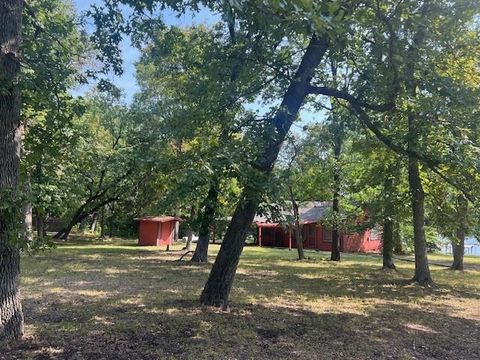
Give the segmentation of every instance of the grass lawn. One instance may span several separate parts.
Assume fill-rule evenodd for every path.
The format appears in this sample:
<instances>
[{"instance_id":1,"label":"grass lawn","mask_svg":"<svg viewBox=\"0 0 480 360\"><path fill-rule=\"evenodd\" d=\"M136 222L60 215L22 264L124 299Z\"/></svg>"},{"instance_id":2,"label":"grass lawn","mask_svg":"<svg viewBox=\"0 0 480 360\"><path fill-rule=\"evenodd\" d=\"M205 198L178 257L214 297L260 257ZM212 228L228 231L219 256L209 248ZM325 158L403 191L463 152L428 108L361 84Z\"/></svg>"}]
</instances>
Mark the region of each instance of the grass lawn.
<instances>
[{"instance_id":1,"label":"grass lawn","mask_svg":"<svg viewBox=\"0 0 480 360\"><path fill-rule=\"evenodd\" d=\"M327 261L328 254L311 251L306 251L309 261L297 262L295 250L245 247L231 296L231 310L227 312L200 306L197 300L208 275L211 265L193 265L187 262L177 262L179 246L169 253L154 247L136 247L134 241L118 240L112 242L88 244L80 242L59 246L51 251L23 258L22 292L26 323L25 341L0 351L0 359L303 359L480 359L480 271L453 272L437 266L430 267L437 286L430 288L417 287L406 282L413 274L413 263L397 261L399 271L395 273L380 272L381 258L372 256L344 254L340 264ZM218 246L211 246L211 255L218 251Z\"/></svg>"}]
</instances>

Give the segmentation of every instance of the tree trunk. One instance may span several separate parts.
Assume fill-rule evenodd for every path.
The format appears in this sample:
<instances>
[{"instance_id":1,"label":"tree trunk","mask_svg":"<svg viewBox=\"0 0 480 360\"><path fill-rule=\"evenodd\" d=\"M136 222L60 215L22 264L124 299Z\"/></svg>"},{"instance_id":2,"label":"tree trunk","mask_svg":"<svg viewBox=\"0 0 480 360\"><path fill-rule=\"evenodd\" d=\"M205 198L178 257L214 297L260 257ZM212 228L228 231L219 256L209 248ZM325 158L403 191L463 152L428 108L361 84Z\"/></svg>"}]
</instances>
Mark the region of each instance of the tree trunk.
<instances>
[{"instance_id":1,"label":"tree trunk","mask_svg":"<svg viewBox=\"0 0 480 360\"><path fill-rule=\"evenodd\" d=\"M264 136L261 143L265 144L253 166L256 171L257 178L246 184L228 228L218 254L200 298L202 304L223 307L227 307L230 292L241 253L245 244L246 237L256 212L261 194L277 158L281 146L309 91L309 85L316 69L323 57L328 47L328 39L313 36L303 57L300 65L292 80L280 106L272 121L266 124Z\"/></svg>"},{"instance_id":2,"label":"tree trunk","mask_svg":"<svg viewBox=\"0 0 480 360\"><path fill-rule=\"evenodd\" d=\"M290 186L289 185L290 199L292 204L292 208L294 217L295 224L294 228L296 239L296 243L298 255L298 259L300 260L304 260L305 258L303 244L303 239L301 226L299 213L298 209L298 205L295 199L292 187Z\"/></svg>"},{"instance_id":3,"label":"tree trunk","mask_svg":"<svg viewBox=\"0 0 480 360\"><path fill-rule=\"evenodd\" d=\"M20 277L20 251L17 245L9 240L10 234L23 234L23 230L19 224L23 224L22 218L22 206L18 203L20 187L19 182L19 173L22 131L20 116L21 101L19 88L20 62L20 54L19 50L21 39L23 0L3 0L0 6L0 152L0 193L2 205L0 211L0 341L19 339L23 334L23 314L18 290Z\"/></svg>"},{"instance_id":4,"label":"tree trunk","mask_svg":"<svg viewBox=\"0 0 480 360\"><path fill-rule=\"evenodd\" d=\"M191 260L192 262L203 263L208 261L208 251L210 236L210 230L211 226L214 221L216 211L218 204L218 188L219 184L217 178L212 183L209 190L204 202L202 212L200 215L200 221L199 236L194 254Z\"/></svg>"},{"instance_id":5,"label":"tree trunk","mask_svg":"<svg viewBox=\"0 0 480 360\"><path fill-rule=\"evenodd\" d=\"M432 283L428 262L424 225L425 221L424 208L425 195L421 181L418 161L414 158L409 157L408 174L413 216L414 240L415 264L415 272L413 280L423 285L427 285Z\"/></svg>"},{"instance_id":6,"label":"tree trunk","mask_svg":"<svg viewBox=\"0 0 480 360\"><path fill-rule=\"evenodd\" d=\"M45 214L43 210L43 209L36 208L35 210L36 220L36 226L37 238L42 239L45 235L46 230L45 225Z\"/></svg>"},{"instance_id":7,"label":"tree trunk","mask_svg":"<svg viewBox=\"0 0 480 360\"><path fill-rule=\"evenodd\" d=\"M24 206L24 217L25 239L28 243L29 242L33 241L33 223L32 204L28 201Z\"/></svg>"},{"instance_id":8,"label":"tree trunk","mask_svg":"<svg viewBox=\"0 0 480 360\"><path fill-rule=\"evenodd\" d=\"M97 212L96 211L93 215L93 217L91 226L90 231L93 233L95 233L97 227L98 219L99 216Z\"/></svg>"},{"instance_id":9,"label":"tree trunk","mask_svg":"<svg viewBox=\"0 0 480 360\"><path fill-rule=\"evenodd\" d=\"M340 166L343 137L343 133L342 124L338 123L338 119L334 118L335 124L334 137L335 135L334 155L333 184L333 202L332 206L333 214L332 240L331 261L340 261L341 256L340 254L339 223L340 211L339 207L340 197L340 191L341 173Z\"/></svg>"},{"instance_id":10,"label":"tree trunk","mask_svg":"<svg viewBox=\"0 0 480 360\"><path fill-rule=\"evenodd\" d=\"M415 157L408 156L408 177L413 217L414 239L415 265L415 274L413 280L423 285L427 285L432 283L428 264L427 251L424 226L425 220L424 209L425 195L420 175L419 163ZM415 71L419 56L418 50L425 41L426 27L424 23L419 22L417 30L413 38L413 43L409 48L407 54L407 62L405 70L405 84L408 95L414 100L417 96L417 82L415 76ZM410 151L417 151L418 143L420 127L418 123L418 115L414 109L408 108L408 141L407 146ZM430 5L430 1L425 1L422 6L421 13L424 14L428 13Z\"/></svg>"},{"instance_id":11,"label":"tree trunk","mask_svg":"<svg viewBox=\"0 0 480 360\"><path fill-rule=\"evenodd\" d=\"M463 195L459 195L458 200L457 212L459 224L456 230L456 239L452 243L453 262L451 266L452 270L464 270L464 259L465 237L467 229L468 202L468 201Z\"/></svg>"},{"instance_id":12,"label":"tree trunk","mask_svg":"<svg viewBox=\"0 0 480 360\"><path fill-rule=\"evenodd\" d=\"M117 200L116 198L109 198L86 210L87 206L92 205L87 203L86 203L79 207L72 217L70 221L67 226L62 229L53 236L53 238L67 240L70 233L74 226L80 222L84 222L88 216L109 204L112 204L112 214L113 212L113 202ZM112 237L113 220L111 219L110 233L110 237Z\"/></svg>"},{"instance_id":13,"label":"tree trunk","mask_svg":"<svg viewBox=\"0 0 480 360\"><path fill-rule=\"evenodd\" d=\"M384 212L383 214L384 218L383 233L382 237L383 241L383 269L396 269L393 259L394 237L394 202L393 204L394 188L393 177L391 174L387 174L384 183Z\"/></svg>"},{"instance_id":14,"label":"tree trunk","mask_svg":"<svg viewBox=\"0 0 480 360\"><path fill-rule=\"evenodd\" d=\"M103 240L105 237L105 206L101 208L100 213L100 236Z\"/></svg>"},{"instance_id":15,"label":"tree trunk","mask_svg":"<svg viewBox=\"0 0 480 360\"><path fill-rule=\"evenodd\" d=\"M195 216L195 207L192 205L190 213L190 217L189 220L190 224L187 233L187 241L185 249L188 251L190 251L193 238L193 223Z\"/></svg>"}]
</instances>

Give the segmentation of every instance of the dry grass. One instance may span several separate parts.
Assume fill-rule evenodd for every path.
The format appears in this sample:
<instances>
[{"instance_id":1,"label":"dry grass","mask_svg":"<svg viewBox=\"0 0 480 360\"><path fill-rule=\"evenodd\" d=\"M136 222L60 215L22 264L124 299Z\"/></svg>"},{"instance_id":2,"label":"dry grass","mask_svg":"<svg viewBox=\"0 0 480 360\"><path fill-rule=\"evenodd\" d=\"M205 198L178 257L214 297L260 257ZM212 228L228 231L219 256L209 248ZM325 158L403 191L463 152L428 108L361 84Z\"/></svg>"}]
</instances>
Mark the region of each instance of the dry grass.
<instances>
[{"instance_id":1,"label":"dry grass","mask_svg":"<svg viewBox=\"0 0 480 360\"><path fill-rule=\"evenodd\" d=\"M341 263L328 262L326 253L307 251L308 261L296 262L294 251L249 247L245 249L231 297L232 309L229 313L199 306L197 301L211 265L196 266L186 262L174 262L180 252L165 253L164 249L135 247L133 241L117 241L103 244L78 243L60 246L51 252L23 258L22 294L26 318L26 336L23 342L0 350L0 359L327 359L480 359L480 271L472 270L459 273L431 266L436 287L424 288L407 283L413 272L413 263L398 262L399 273L381 272L381 258L361 255L344 255ZM213 245L212 255L219 249Z\"/></svg>"}]
</instances>

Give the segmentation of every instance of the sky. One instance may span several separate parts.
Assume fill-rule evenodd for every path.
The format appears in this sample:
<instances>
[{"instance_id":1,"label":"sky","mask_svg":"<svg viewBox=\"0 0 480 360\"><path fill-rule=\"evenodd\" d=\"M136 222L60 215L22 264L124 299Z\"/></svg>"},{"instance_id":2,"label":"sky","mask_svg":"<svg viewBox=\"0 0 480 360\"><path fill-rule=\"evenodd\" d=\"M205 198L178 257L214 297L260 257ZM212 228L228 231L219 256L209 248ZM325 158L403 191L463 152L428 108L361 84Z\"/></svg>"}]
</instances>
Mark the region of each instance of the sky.
<instances>
[{"instance_id":1,"label":"sky","mask_svg":"<svg viewBox=\"0 0 480 360\"><path fill-rule=\"evenodd\" d=\"M136 82L135 73L135 63L140 59L140 54L138 50L132 46L128 38L121 42L121 46L124 72L122 76L109 75L109 80L122 90L126 103L130 104L133 100L133 96L139 89ZM197 14L186 14L179 17L172 11L163 11L162 16L163 20L167 25L171 25L185 27L196 25L211 25L220 20L219 15L206 11L201 11ZM321 121L325 115L312 112L307 109L303 109L300 113L301 121L295 125L300 128L309 123ZM92 4L101 4L102 0L73 0L75 7L78 12L82 12L89 9ZM90 86L86 85L73 90L73 94L77 96L81 96L89 90ZM247 108L258 111L261 114L269 110L258 104L250 104Z\"/></svg>"}]
</instances>

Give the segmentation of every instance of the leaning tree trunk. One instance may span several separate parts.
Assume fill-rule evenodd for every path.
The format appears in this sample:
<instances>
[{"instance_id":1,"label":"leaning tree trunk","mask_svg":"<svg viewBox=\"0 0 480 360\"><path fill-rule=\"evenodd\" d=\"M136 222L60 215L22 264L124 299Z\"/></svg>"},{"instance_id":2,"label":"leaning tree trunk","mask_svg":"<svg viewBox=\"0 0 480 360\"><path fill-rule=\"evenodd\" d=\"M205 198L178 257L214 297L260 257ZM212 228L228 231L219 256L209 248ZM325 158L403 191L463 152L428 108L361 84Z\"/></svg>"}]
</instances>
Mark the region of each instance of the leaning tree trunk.
<instances>
[{"instance_id":1,"label":"leaning tree trunk","mask_svg":"<svg viewBox=\"0 0 480 360\"><path fill-rule=\"evenodd\" d=\"M211 185L209 191L205 200L202 212L200 216L200 221L199 236L196 248L193 256L191 260L192 262L203 263L208 261L208 251L210 236L210 229L213 222L214 222L216 210L218 205L218 180L214 180Z\"/></svg>"},{"instance_id":2,"label":"leaning tree trunk","mask_svg":"<svg viewBox=\"0 0 480 360\"><path fill-rule=\"evenodd\" d=\"M22 205L18 203L19 181L19 171L22 131L20 119L21 100L19 86L20 67L19 52L21 37L23 0L2 0L0 7L0 201L2 205L0 211L0 341L22 338L23 332L23 314L19 294L20 262L20 251L17 245L11 241L10 236L15 233L22 235L23 231L19 224L23 224L22 218L23 214Z\"/></svg>"},{"instance_id":3,"label":"leaning tree trunk","mask_svg":"<svg viewBox=\"0 0 480 360\"><path fill-rule=\"evenodd\" d=\"M382 240L383 238L383 269L396 269L395 265L393 261L394 237L394 201L393 203L394 189L393 177L391 174L387 174L387 176L384 182L384 221Z\"/></svg>"},{"instance_id":4,"label":"leaning tree trunk","mask_svg":"<svg viewBox=\"0 0 480 360\"><path fill-rule=\"evenodd\" d=\"M202 304L223 307L227 307L230 293L240 256L244 247L247 234L255 215L261 194L273 168L281 146L309 91L309 85L316 69L323 57L328 47L328 39L313 36L302 59L301 63L288 88L279 109L270 123L266 125L263 142L263 148L253 166L258 176L245 186L224 238L218 254L200 298Z\"/></svg>"},{"instance_id":5,"label":"leaning tree trunk","mask_svg":"<svg viewBox=\"0 0 480 360\"><path fill-rule=\"evenodd\" d=\"M451 266L452 270L464 270L464 259L465 237L467 228L468 201L463 194L458 197L458 204L457 209L458 219L459 223L456 232L456 237L455 241L452 241L453 262Z\"/></svg>"}]
</instances>

